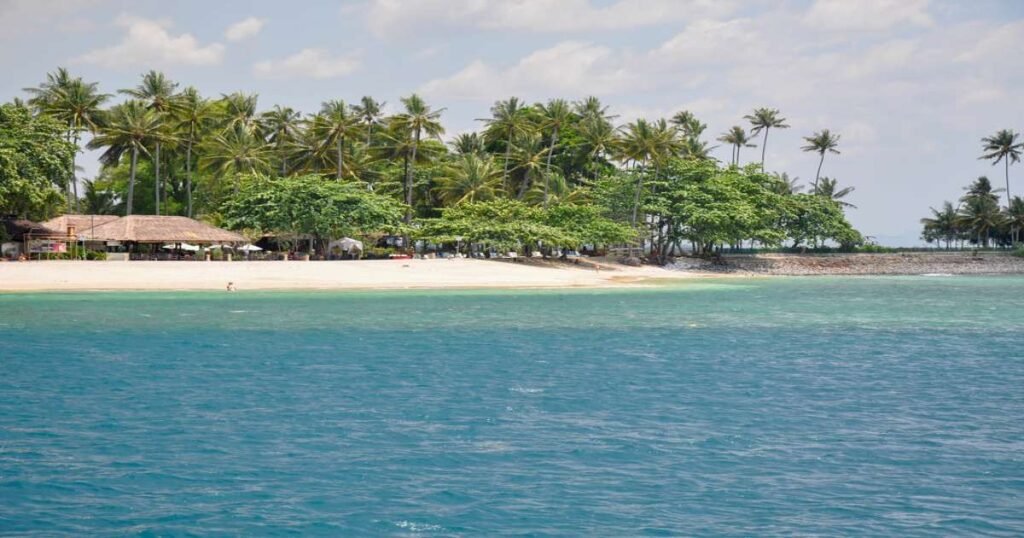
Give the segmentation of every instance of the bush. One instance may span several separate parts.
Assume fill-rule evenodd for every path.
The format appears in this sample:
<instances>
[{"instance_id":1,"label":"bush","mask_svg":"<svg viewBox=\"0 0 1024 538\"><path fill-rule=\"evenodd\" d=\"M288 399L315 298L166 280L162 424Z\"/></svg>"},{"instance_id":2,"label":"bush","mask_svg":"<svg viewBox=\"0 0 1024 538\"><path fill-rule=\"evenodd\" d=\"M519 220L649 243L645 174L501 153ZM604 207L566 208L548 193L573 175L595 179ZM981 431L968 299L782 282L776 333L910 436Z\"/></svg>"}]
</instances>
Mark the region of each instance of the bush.
<instances>
[{"instance_id":1,"label":"bush","mask_svg":"<svg viewBox=\"0 0 1024 538\"><path fill-rule=\"evenodd\" d=\"M392 247L369 247L365 249L363 257L367 259L386 259L390 257L390 255L396 253L396 249Z\"/></svg>"},{"instance_id":2,"label":"bush","mask_svg":"<svg viewBox=\"0 0 1024 538\"><path fill-rule=\"evenodd\" d=\"M105 261L107 258L107 253L102 251L87 251L85 255L85 260L100 261Z\"/></svg>"},{"instance_id":3,"label":"bush","mask_svg":"<svg viewBox=\"0 0 1024 538\"><path fill-rule=\"evenodd\" d=\"M863 245L856 248L854 252L863 253L893 253L898 250L890 247L886 247L879 245L868 244L870 245Z\"/></svg>"},{"instance_id":4,"label":"bush","mask_svg":"<svg viewBox=\"0 0 1024 538\"><path fill-rule=\"evenodd\" d=\"M1024 245L1019 245L1011 254L1016 257L1023 258L1024 258Z\"/></svg>"}]
</instances>

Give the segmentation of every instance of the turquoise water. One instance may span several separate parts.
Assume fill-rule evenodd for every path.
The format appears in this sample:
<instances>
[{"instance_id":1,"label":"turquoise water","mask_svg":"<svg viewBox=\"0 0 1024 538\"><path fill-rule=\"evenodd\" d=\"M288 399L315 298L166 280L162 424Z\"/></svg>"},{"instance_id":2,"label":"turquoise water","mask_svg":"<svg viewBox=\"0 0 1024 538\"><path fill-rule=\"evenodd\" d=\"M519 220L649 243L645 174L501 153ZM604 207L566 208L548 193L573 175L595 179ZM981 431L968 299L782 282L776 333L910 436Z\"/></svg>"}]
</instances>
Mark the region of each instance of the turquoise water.
<instances>
[{"instance_id":1,"label":"turquoise water","mask_svg":"<svg viewBox=\"0 0 1024 538\"><path fill-rule=\"evenodd\" d=\"M1024 277L891 278L724 280L644 291L501 292L0 294L0 533L43 535L555 535L730 535L1021 536L1024 523Z\"/></svg>"}]
</instances>

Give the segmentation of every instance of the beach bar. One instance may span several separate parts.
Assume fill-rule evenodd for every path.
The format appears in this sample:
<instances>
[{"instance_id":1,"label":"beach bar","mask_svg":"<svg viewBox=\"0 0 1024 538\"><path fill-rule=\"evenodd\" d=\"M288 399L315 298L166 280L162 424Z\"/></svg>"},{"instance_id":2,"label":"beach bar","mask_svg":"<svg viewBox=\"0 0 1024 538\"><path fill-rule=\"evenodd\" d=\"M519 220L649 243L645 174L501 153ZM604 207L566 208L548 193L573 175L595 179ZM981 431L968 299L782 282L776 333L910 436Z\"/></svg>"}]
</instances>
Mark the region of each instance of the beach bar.
<instances>
[{"instance_id":1,"label":"beach bar","mask_svg":"<svg viewBox=\"0 0 1024 538\"><path fill-rule=\"evenodd\" d=\"M210 246L215 245L241 245L247 242L246 238L236 233L182 216L131 215L123 217L76 232L80 241L84 241L89 246L102 245L109 251L123 250L131 259L144 259L149 260L164 259L170 256L179 256L192 257L185 249L186 245ZM171 254L162 251L168 246L178 245L177 253Z\"/></svg>"}]
</instances>

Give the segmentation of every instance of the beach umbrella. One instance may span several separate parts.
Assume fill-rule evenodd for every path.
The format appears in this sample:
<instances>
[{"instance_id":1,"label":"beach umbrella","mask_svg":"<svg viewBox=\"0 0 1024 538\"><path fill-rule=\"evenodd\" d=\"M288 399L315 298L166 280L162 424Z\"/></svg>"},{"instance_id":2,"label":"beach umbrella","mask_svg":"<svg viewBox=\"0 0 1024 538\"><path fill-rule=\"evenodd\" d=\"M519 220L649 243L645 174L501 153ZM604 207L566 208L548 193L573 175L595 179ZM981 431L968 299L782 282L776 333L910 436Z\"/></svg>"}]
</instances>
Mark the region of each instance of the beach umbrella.
<instances>
[{"instance_id":1,"label":"beach umbrella","mask_svg":"<svg viewBox=\"0 0 1024 538\"><path fill-rule=\"evenodd\" d=\"M262 251L263 249L262 248L252 244L247 244L240 247L239 246L238 250L246 252L251 252Z\"/></svg>"},{"instance_id":2,"label":"beach umbrella","mask_svg":"<svg viewBox=\"0 0 1024 538\"><path fill-rule=\"evenodd\" d=\"M346 237L339 240L334 243L344 251L349 251L354 248L360 251L364 250L363 249L363 242L350 238Z\"/></svg>"},{"instance_id":3,"label":"beach umbrella","mask_svg":"<svg viewBox=\"0 0 1024 538\"><path fill-rule=\"evenodd\" d=\"M193 245L186 243L178 243L176 244L167 244L162 246L161 248L169 250L199 251L199 246Z\"/></svg>"},{"instance_id":4,"label":"beach umbrella","mask_svg":"<svg viewBox=\"0 0 1024 538\"><path fill-rule=\"evenodd\" d=\"M231 249L235 248L230 245L224 244L214 244L207 247L203 250L224 249Z\"/></svg>"}]
</instances>

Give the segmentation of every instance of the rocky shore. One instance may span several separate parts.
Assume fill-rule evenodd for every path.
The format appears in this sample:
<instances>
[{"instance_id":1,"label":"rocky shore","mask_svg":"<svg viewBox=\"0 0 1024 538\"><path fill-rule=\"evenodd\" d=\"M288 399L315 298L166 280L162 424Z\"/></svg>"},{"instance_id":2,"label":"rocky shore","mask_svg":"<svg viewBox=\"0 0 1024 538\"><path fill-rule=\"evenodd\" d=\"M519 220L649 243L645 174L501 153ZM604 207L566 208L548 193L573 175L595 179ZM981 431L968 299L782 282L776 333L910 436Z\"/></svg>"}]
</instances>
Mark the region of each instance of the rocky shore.
<instances>
[{"instance_id":1,"label":"rocky shore","mask_svg":"<svg viewBox=\"0 0 1024 538\"><path fill-rule=\"evenodd\" d=\"M689 258L679 258L665 268L680 271L730 273L761 275L908 275L943 274L965 275L970 274L1024 274L1024 259L1005 253L984 252L974 256L969 252L916 252L910 253L866 254L782 254L726 255L718 262Z\"/></svg>"}]
</instances>

